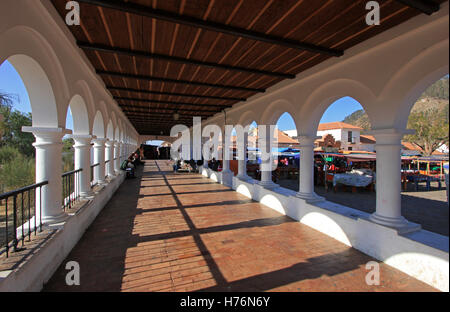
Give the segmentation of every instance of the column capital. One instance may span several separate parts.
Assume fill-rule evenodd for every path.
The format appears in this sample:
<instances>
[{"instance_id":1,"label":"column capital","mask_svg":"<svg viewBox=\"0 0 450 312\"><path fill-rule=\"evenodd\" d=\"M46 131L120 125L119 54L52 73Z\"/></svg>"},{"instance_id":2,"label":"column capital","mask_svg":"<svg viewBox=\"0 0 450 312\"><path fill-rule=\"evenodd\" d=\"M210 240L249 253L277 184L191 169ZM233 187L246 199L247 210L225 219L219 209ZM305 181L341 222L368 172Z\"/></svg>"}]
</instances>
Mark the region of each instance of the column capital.
<instances>
[{"instance_id":1,"label":"column capital","mask_svg":"<svg viewBox=\"0 0 450 312\"><path fill-rule=\"evenodd\" d=\"M375 137L376 141L376 145L380 146L381 145L399 145L401 144L401 140L405 135L414 134L416 130L410 129L384 128L386 129L375 129L368 131L364 132L363 134L373 135Z\"/></svg>"},{"instance_id":2,"label":"column capital","mask_svg":"<svg viewBox=\"0 0 450 312\"><path fill-rule=\"evenodd\" d=\"M89 147L91 146L91 142L93 138L93 136L91 135L70 135L70 139L71 137L75 142L74 147Z\"/></svg>"},{"instance_id":3,"label":"column capital","mask_svg":"<svg viewBox=\"0 0 450 312\"><path fill-rule=\"evenodd\" d=\"M104 146L108 139L106 138L94 138L96 139L92 139L92 141L95 145L96 146Z\"/></svg>"},{"instance_id":4,"label":"column capital","mask_svg":"<svg viewBox=\"0 0 450 312\"><path fill-rule=\"evenodd\" d=\"M108 138L105 142L106 147L113 147L114 143L114 141L109 139Z\"/></svg>"},{"instance_id":5,"label":"column capital","mask_svg":"<svg viewBox=\"0 0 450 312\"><path fill-rule=\"evenodd\" d=\"M72 133L71 131L63 128L54 128L34 127L30 127L24 126L21 131L31 133L36 137L36 141L33 146L41 148L47 146L62 144L62 139L64 135Z\"/></svg>"},{"instance_id":6,"label":"column capital","mask_svg":"<svg viewBox=\"0 0 450 312\"><path fill-rule=\"evenodd\" d=\"M314 147L314 141L321 138L321 136L314 135L310 135L304 134L305 135L299 134L297 137L299 144L300 147Z\"/></svg>"},{"instance_id":7,"label":"column capital","mask_svg":"<svg viewBox=\"0 0 450 312\"><path fill-rule=\"evenodd\" d=\"M21 131L31 133L38 139L46 140L47 141L51 141L52 139L59 140L65 135L67 134L71 134L72 132L73 131L63 128L39 127L35 127L23 126Z\"/></svg>"}]
</instances>

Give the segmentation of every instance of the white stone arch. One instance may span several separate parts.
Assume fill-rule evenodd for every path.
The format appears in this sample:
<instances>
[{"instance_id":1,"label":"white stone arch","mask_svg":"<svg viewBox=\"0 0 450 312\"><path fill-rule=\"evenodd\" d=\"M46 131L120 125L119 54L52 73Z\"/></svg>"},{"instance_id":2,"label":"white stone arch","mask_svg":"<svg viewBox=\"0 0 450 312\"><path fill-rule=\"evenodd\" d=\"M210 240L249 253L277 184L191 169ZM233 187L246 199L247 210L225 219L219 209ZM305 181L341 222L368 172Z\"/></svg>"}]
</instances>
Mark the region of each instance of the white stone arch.
<instances>
[{"instance_id":1,"label":"white stone arch","mask_svg":"<svg viewBox=\"0 0 450 312\"><path fill-rule=\"evenodd\" d=\"M114 130L117 126L117 121L116 114L113 110L111 113L110 121L111 120L113 127Z\"/></svg>"},{"instance_id":2,"label":"white stone arch","mask_svg":"<svg viewBox=\"0 0 450 312\"><path fill-rule=\"evenodd\" d=\"M391 105L394 118L393 124L396 128L405 129L411 109L418 99L427 88L442 77L449 73L449 40L447 39L436 44L428 48L405 64L389 81L383 89L380 95L380 101L387 103Z\"/></svg>"},{"instance_id":3,"label":"white stone arch","mask_svg":"<svg viewBox=\"0 0 450 312\"><path fill-rule=\"evenodd\" d=\"M96 113L93 123L93 127L92 134L96 136L98 138L105 138L105 133L104 118L102 113L98 110Z\"/></svg>"},{"instance_id":4,"label":"white stone arch","mask_svg":"<svg viewBox=\"0 0 450 312\"><path fill-rule=\"evenodd\" d=\"M114 128L112 120L110 119L107 125L106 136L109 140L114 140Z\"/></svg>"},{"instance_id":5,"label":"white stone arch","mask_svg":"<svg viewBox=\"0 0 450 312\"><path fill-rule=\"evenodd\" d=\"M278 99L267 106L263 113L261 117L261 125L275 125L278 120L283 113L288 112L297 124L296 119L297 113L295 108L293 104L289 101L285 99Z\"/></svg>"},{"instance_id":6,"label":"white stone arch","mask_svg":"<svg viewBox=\"0 0 450 312\"><path fill-rule=\"evenodd\" d=\"M95 117L92 119L92 123L94 123L95 120L94 118L97 118L97 114L100 112L102 118L104 133L102 137L105 137L106 135L107 121L109 120L109 116L107 108L105 103L103 100L97 101L96 99L95 112ZM92 129L93 129L94 132L94 127L95 125L93 124ZM97 124L97 128L98 130L98 126ZM95 135L95 133L92 134Z\"/></svg>"},{"instance_id":7,"label":"white stone arch","mask_svg":"<svg viewBox=\"0 0 450 312\"><path fill-rule=\"evenodd\" d=\"M88 134L92 133L92 129L93 121L95 117L95 112L96 112L94 103L94 99L91 91L87 82L83 80L78 80L71 88L71 94L74 94L71 99L65 113L67 116L67 110L70 105L71 112L74 118L74 132L75 130L75 123L76 123L74 110L71 104L76 95L82 98L84 107L83 114L85 110L86 115L87 113L88 123L88 127L87 125L88 132L83 132L83 134Z\"/></svg>"},{"instance_id":8,"label":"white stone arch","mask_svg":"<svg viewBox=\"0 0 450 312\"><path fill-rule=\"evenodd\" d=\"M0 34L0 65L7 59L12 64L19 74L25 85L29 96L32 110L33 120L33 126L38 127L64 127L66 119L66 107L70 95L68 86L63 69L59 60L51 46L41 34L32 28L25 26L15 26Z\"/></svg>"},{"instance_id":9,"label":"white stone arch","mask_svg":"<svg viewBox=\"0 0 450 312\"><path fill-rule=\"evenodd\" d=\"M75 94L69 102L69 106L72 114L73 124L73 134L86 135L90 133L90 126L89 115L87 109L86 104L82 96Z\"/></svg>"},{"instance_id":10,"label":"white stone arch","mask_svg":"<svg viewBox=\"0 0 450 312\"><path fill-rule=\"evenodd\" d=\"M250 125L254 120L258 125L259 123L260 118L257 118L257 116L254 111L250 110L247 111L241 115L237 123L238 124L243 126L244 127Z\"/></svg>"},{"instance_id":11,"label":"white stone arch","mask_svg":"<svg viewBox=\"0 0 450 312\"><path fill-rule=\"evenodd\" d=\"M122 125L121 120L119 117L117 121L116 132L117 130L117 135L115 136L115 140L119 141L119 143L121 139Z\"/></svg>"},{"instance_id":12,"label":"white stone arch","mask_svg":"<svg viewBox=\"0 0 450 312\"><path fill-rule=\"evenodd\" d=\"M297 118L293 117L296 124L299 135L315 135L317 131L318 126L323 115L330 105L339 99L348 96L358 101L368 115L372 126L373 127L377 120L374 117L375 113L373 112L375 109L374 105L376 98L372 91L368 87L357 81L348 79L338 79L329 82L315 89L306 100L299 113Z\"/></svg>"},{"instance_id":13,"label":"white stone arch","mask_svg":"<svg viewBox=\"0 0 450 312\"><path fill-rule=\"evenodd\" d=\"M118 126L117 125L114 131L114 140L119 141L120 135L120 131Z\"/></svg>"}]
</instances>

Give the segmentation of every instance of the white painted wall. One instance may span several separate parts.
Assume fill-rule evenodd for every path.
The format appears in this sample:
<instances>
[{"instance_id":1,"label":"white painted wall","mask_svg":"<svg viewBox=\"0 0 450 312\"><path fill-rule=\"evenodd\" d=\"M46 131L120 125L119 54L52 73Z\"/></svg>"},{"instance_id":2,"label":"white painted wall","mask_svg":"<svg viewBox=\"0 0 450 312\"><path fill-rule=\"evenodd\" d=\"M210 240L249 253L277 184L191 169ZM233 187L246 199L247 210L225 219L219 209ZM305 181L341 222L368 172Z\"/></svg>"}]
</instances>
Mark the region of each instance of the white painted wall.
<instances>
[{"instance_id":1,"label":"white painted wall","mask_svg":"<svg viewBox=\"0 0 450 312\"><path fill-rule=\"evenodd\" d=\"M337 141L342 141L342 129L333 129L329 130L317 131L317 136L323 137L325 135L331 134L335 139Z\"/></svg>"},{"instance_id":2,"label":"white painted wall","mask_svg":"<svg viewBox=\"0 0 450 312\"><path fill-rule=\"evenodd\" d=\"M397 269L442 291L449 291L449 237L423 230L408 234L401 235L394 229L369 221L369 214L352 208L326 201L311 203L295 196L295 192L280 187L272 190L265 189L258 185L255 180L244 181L234 178L233 189L245 196L253 199L273 209L323 233L333 238Z\"/></svg>"},{"instance_id":3,"label":"white painted wall","mask_svg":"<svg viewBox=\"0 0 450 312\"><path fill-rule=\"evenodd\" d=\"M49 280L60 265L66 258L72 249L77 243L84 233L113 195L124 180L125 176L124 172L121 173L107 185L77 213L69 217L53 236L19 267L11 271L4 271L0 272L0 292L7 292L40 291L45 283Z\"/></svg>"}]
</instances>

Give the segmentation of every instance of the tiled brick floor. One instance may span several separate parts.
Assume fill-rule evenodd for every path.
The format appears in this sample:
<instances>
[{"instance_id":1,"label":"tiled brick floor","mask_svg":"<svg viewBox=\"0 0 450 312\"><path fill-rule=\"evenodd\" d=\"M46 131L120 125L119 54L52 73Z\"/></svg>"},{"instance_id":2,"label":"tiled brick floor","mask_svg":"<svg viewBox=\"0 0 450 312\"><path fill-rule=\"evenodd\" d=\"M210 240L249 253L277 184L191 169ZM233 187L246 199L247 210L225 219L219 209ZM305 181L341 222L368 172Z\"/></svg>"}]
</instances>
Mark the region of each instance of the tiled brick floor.
<instances>
[{"instance_id":1,"label":"tiled brick floor","mask_svg":"<svg viewBox=\"0 0 450 312\"><path fill-rule=\"evenodd\" d=\"M274 291L434 291L435 289L384 264L380 263L381 281L379 286L368 286L365 281L366 272L365 264L373 259L366 255L306 226L292 220L221 185L195 174L173 174L166 161L148 161L137 179L125 181L45 287L45 291ZM79 262L81 271L81 286L65 286L65 263L74 260Z\"/></svg>"}]
</instances>

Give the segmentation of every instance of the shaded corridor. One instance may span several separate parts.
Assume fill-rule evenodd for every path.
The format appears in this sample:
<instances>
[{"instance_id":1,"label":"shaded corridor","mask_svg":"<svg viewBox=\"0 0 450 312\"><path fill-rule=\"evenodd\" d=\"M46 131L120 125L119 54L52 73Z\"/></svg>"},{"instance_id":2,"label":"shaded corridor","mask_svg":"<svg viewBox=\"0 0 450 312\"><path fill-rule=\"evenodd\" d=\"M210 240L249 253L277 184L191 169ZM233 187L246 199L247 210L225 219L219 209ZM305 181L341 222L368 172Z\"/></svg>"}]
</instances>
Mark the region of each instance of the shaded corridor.
<instances>
[{"instance_id":1,"label":"shaded corridor","mask_svg":"<svg viewBox=\"0 0 450 312\"><path fill-rule=\"evenodd\" d=\"M276 212L198 174L174 174L166 160L147 160L144 168L139 169L138 178L125 181L99 215L45 287L43 291L433 291L433 288L399 271L381 263L381 284L377 286L368 286L365 281L366 273L365 264L374 259L325 235ZM65 282L65 264L69 261L79 261L81 273L81 286L67 286Z\"/></svg>"}]
</instances>

